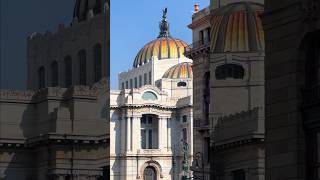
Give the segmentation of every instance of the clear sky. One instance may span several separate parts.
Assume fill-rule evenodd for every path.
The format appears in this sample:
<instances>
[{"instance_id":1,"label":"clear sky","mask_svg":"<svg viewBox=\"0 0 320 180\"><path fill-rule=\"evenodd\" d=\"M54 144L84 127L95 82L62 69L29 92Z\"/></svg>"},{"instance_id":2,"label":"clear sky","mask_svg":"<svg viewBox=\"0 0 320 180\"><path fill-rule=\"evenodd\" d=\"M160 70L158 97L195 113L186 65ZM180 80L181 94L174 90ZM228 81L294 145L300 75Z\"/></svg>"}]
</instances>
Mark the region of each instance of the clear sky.
<instances>
[{"instance_id":1,"label":"clear sky","mask_svg":"<svg viewBox=\"0 0 320 180\"><path fill-rule=\"evenodd\" d=\"M162 16L162 9L166 7L168 8L168 21L170 24L170 31L172 36L183 40L190 44L192 37L191 30L187 28L187 25L191 23L191 18L194 8L194 4L198 3L201 9L208 6L210 1L208 0L111 0L111 73L110 71L111 79L111 89L118 89L117 77L119 72L128 70L132 68L133 60L138 52L144 45L158 36L159 30L158 26Z\"/></svg>"},{"instance_id":2,"label":"clear sky","mask_svg":"<svg viewBox=\"0 0 320 180\"><path fill-rule=\"evenodd\" d=\"M9 89L26 89L26 73L27 37L33 32L38 32L43 33L46 31L56 31L59 24L66 24L67 27L71 21L73 14L73 9L75 0L0 0L0 27L1 31L0 42L0 82L0 88Z\"/></svg>"}]
</instances>

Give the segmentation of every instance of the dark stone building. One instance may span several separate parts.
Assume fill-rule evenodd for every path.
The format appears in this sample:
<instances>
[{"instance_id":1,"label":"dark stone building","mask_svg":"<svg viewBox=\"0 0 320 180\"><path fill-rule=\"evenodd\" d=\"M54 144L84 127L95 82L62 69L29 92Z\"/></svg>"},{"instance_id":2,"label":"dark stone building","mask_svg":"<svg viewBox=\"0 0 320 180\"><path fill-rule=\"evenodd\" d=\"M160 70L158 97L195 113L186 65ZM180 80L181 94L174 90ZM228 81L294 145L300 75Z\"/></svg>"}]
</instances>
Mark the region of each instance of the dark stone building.
<instances>
[{"instance_id":1,"label":"dark stone building","mask_svg":"<svg viewBox=\"0 0 320 180\"><path fill-rule=\"evenodd\" d=\"M283 179L301 180L320 179L320 122L319 87L320 37L320 1L316 0L266 0L265 5L265 12L263 16L263 21L265 34L266 44L265 74L266 78L266 164L266 180L285 180Z\"/></svg>"}]
</instances>

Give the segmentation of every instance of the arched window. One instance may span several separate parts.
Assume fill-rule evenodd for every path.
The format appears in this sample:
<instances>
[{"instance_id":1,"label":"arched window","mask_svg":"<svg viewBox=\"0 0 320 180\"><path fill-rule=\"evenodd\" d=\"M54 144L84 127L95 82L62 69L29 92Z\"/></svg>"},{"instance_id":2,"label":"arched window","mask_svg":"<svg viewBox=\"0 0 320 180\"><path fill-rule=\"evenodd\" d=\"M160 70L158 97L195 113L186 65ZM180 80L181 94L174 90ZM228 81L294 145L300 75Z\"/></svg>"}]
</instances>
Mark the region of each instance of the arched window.
<instances>
[{"instance_id":1,"label":"arched window","mask_svg":"<svg viewBox=\"0 0 320 180\"><path fill-rule=\"evenodd\" d=\"M55 62L52 62L51 67L51 86L54 87L58 86L58 65L57 61L53 61Z\"/></svg>"},{"instance_id":2,"label":"arched window","mask_svg":"<svg viewBox=\"0 0 320 180\"><path fill-rule=\"evenodd\" d=\"M156 94L150 91L146 91L148 92L143 93L142 98L144 100L157 100L158 99Z\"/></svg>"},{"instance_id":3,"label":"arched window","mask_svg":"<svg viewBox=\"0 0 320 180\"><path fill-rule=\"evenodd\" d=\"M72 61L71 56L66 56L64 60L65 68L65 87L70 87L72 84Z\"/></svg>"},{"instance_id":4,"label":"arched window","mask_svg":"<svg viewBox=\"0 0 320 180\"><path fill-rule=\"evenodd\" d=\"M244 70L242 66L241 65L233 64L225 64L217 67L215 71L215 75L217 80L222 80L227 78L242 79L243 79L244 75Z\"/></svg>"},{"instance_id":5,"label":"arched window","mask_svg":"<svg viewBox=\"0 0 320 180\"><path fill-rule=\"evenodd\" d=\"M101 79L102 75L102 55L101 46L100 44L96 44L94 47L94 82L98 82Z\"/></svg>"},{"instance_id":6,"label":"arched window","mask_svg":"<svg viewBox=\"0 0 320 180\"><path fill-rule=\"evenodd\" d=\"M86 52L85 50L81 50L81 52L80 50L78 54L79 62L79 79L80 85L86 85Z\"/></svg>"},{"instance_id":7,"label":"arched window","mask_svg":"<svg viewBox=\"0 0 320 180\"><path fill-rule=\"evenodd\" d=\"M45 70L44 66L41 66L38 70L38 86L40 89L45 87Z\"/></svg>"},{"instance_id":8,"label":"arched window","mask_svg":"<svg viewBox=\"0 0 320 180\"><path fill-rule=\"evenodd\" d=\"M144 178L142 179L147 180L156 180L157 178L157 174L155 168L151 166L148 166L144 171Z\"/></svg>"},{"instance_id":9,"label":"arched window","mask_svg":"<svg viewBox=\"0 0 320 180\"><path fill-rule=\"evenodd\" d=\"M177 87L183 87L187 86L187 83L183 81L177 83Z\"/></svg>"}]
</instances>

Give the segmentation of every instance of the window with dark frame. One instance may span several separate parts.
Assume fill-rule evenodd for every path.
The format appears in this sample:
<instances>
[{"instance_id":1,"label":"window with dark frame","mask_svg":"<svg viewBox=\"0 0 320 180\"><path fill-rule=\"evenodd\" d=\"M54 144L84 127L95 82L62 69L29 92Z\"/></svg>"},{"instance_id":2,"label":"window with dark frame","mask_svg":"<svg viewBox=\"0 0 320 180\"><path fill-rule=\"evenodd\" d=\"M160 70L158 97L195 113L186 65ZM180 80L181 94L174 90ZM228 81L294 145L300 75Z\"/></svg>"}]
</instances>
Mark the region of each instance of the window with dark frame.
<instances>
[{"instance_id":1,"label":"window with dark frame","mask_svg":"<svg viewBox=\"0 0 320 180\"><path fill-rule=\"evenodd\" d=\"M98 82L102 77L102 51L101 46L99 43L94 46L94 82Z\"/></svg>"},{"instance_id":2,"label":"window with dark frame","mask_svg":"<svg viewBox=\"0 0 320 180\"><path fill-rule=\"evenodd\" d=\"M143 86L142 85L142 77L143 76L139 75L139 87Z\"/></svg>"},{"instance_id":3,"label":"window with dark frame","mask_svg":"<svg viewBox=\"0 0 320 180\"><path fill-rule=\"evenodd\" d=\"M40 89L45 87L45 70L44 66L41 66L38 70L38 85L39 89Z\"/></svg>"},{"instance_id":4,"label":"window with dark frame","mask_svg":"<svg viewBox=\"0 0 320 180\"><path fill-rule=\"evenodd\" d=\"M152 116L150 115L143 115L140 120L141 124L141 148L144 149L156 149L158 148L157 139L158 126L157 125L153 120L154 120Z\"/></svg>"},{"instance_id":5,"label":"window with dark frame","mask_svg":"<svg viewBox=\"0 0 320 180\"><path fill-rule=\"evenodd\" d=\"M204 85L203 94L203 103L204 109L203 107L204 113L204 123L207 124L209 123L210 100L210 72L206 72L204 75L204 79L203 84L204 82L203 87Z\"/></svg>"},{"instance_id":6,"label":"window with dark frame","mask_svg":"<svg viewBox=\"0 0 320 180\"><path fill-rule=\"evenodd\" d=\"M232 171L232 179L235 180L246 180L246 175L244 170L242 169L238 170Z\"/></svg>"},{"instance_id":7,"label":"window with dark frame","mask_svg":"<svg viewBox=\"0 0 320 180\"><path fill-rule=\"evenodd\" d=\"M85 50L81 50L81 52L80 50L78 54L79 62L79 81L80 85L86 85L87 81L86 83L86 65L87 67L86 62L86 52Z\"/></svg>"},{"instance_id":8,"label":"window with dark frame","mask_svg":"<svg viewBox=\"0 0 320 180\"><path fill-rule=\"evenodd\" d=\"M188 139L187 130L188 129L184 128L182 130L182 135L183 141L187 142Z\"/></svg>"},{"instance_id":9,"label":"window with dark frame","mask_svg":"<svg viewBox=\"0 0 320 180\"><path fill-rule=\"evenodd\" d=\"M138 86L137 77L135 77L134 80L134 88L137 88Z\"/></svg>"},{"instance_id":10,"label":"window with dark frame","mask_svg":"<svg viewBox=\"0 0 320 180\"><path fill-rule=\"evenodd\" d=\"M64 60L65 68L65 87L70 87L72 84L72 61L71 56L66 56Z\"/></svg>"},{"instance_id":11,"label":"window with dark frame","mask_svg":"<svg viewBox=\"0 0 320 180\"><path fill-rule=\"evenodd\" d=\"M177 83L177 87L186 87L187 85L187 83L183 81L181 81Z\"/></svg>"},{"instance_id":12,"label":"window with dark frame","mask_svg":"<svg viewBox=\"0 0 320 180\"><path fill-rule=\"evenodd\" d=\"M54 87L58 86L58 65L57 61L53 61L55 62L52 62L51 67L51 86Z\"/></svg>"},{"instance_id":13,"label":"window with dark frame","mask_svg":"<svg viewBox=\"0 0 320 180\"><path fill-rule=\"evenodd\" d=\"M244 69L241 65L233 64L225 64L218 66L215 71L215 75L217 80L225 80L226 78L243 79L244 75Z\"/></svg>"},{"instance_id":14,"label":"window with dark frame","mask_svg":"<svg viewBox=\"0 0 320 180\"><path fill-rule=\"evenodd\" d=\"M147 83L147 73L144 73L144 85L148 84Z\"/></svg>"},{"instance_id":15,"label":"window with dark frame","mask_svg":"<svg viewBox=\"0 0 320 180\"><path fill-rule=\"evenodd\" d=\"M182 122L185 123L189 120L188 119L187 115L183 115L182 118Z\"/></svg>"}]
</instances>

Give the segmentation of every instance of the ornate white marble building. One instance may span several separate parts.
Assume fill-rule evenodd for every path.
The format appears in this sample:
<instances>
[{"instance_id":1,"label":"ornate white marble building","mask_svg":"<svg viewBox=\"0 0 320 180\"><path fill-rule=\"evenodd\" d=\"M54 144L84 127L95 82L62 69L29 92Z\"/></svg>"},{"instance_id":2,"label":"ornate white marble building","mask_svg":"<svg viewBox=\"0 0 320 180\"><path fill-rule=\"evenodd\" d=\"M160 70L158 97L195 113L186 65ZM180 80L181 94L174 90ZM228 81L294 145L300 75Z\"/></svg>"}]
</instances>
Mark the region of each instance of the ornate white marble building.
<instances>
[{"instance_id":1,"label":"ornate white marble building","mask_svg":"<svg viewBox=\"0 0 320 180\"><path fill-rule=\"evenodd\" d=\"M148 43L140 50L135 59L133 65L133 69L127 72L123 72L119 74L119 90L112 90L110 98L111 108L110 116L111 120L110 129L110 171L111 179L118 180L148 179L157 180L164 179L168 180L181 178L184 174L183 169L183 162L186 158L190 166L192 158L192 146L193 142L192 129L192 90L193 86L192 79L193 75L191 66L192 61L184 56L184 50L186 43L178 39L172 38L169 32L169 25L166 19L166 14L165 12L163 18L160 24L160 33L158 38ZM183 149L183 142L187 142L189 146L187 155Z\"/></svg>"}]
</instances>

